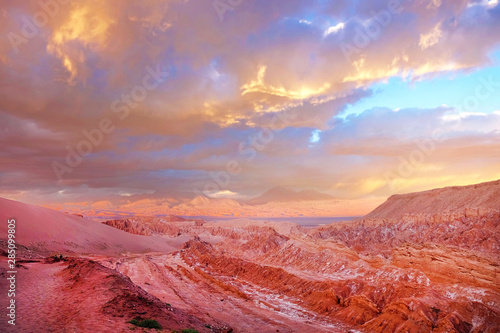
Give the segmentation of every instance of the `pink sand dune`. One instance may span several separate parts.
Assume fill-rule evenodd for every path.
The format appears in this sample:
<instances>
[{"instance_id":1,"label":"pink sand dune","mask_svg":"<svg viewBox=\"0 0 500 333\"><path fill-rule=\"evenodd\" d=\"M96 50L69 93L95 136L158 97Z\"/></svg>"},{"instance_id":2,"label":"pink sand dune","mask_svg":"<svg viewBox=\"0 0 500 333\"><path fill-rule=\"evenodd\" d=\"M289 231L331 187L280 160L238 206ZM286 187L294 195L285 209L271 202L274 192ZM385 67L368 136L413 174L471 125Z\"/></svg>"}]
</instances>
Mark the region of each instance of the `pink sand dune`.
<instances>
[{"instance_id":1,"label":"pink sand dune","mask_svg":"<svg viewBox=\"0 0 500 333\"><path fill-rule=\"evenodd\" d=\"M169 239L153 236L134 235L100 223L90 221L80 217L52 210L47 208L35 206L6 199L0 197L0 239L7 239L7 221L13 217L16 221L16 243L25 246L34 246L42 250L83 253L104 254L108 255L129 252L137 253L142 252L169 252L179 247L190 238L186 236Z\"/></svg>"}]
</instances>

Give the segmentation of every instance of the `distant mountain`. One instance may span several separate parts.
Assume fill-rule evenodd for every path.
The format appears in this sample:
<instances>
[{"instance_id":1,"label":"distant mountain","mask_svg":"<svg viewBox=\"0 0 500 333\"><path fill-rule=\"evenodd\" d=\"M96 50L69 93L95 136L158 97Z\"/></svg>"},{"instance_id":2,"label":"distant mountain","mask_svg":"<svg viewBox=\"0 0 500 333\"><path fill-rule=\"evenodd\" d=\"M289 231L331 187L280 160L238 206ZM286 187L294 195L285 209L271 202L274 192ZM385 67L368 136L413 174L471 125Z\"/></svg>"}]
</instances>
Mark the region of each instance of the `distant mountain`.
<instances>
[{"instance_id":1,"label":"distant mountain","mask_svg":"<svg viewBox=\"0 0 500 333\"><path fill-rule=\"evenodd\" d=\"M210 205L213 205L219 207L240 207L241 203L235 200L227 198L212 198L204 196L198 196L186 203L178 205L177 207L187 206L190 207L202 207Z\"/></svg>"},{"instance_id":2,"label":"distant mountain","mask_svg":"<svg viewBox=\"0 0 500 333\"><path fill-rule=\"evenodd\" d=\"M211 200L208 198L204 196L198 196L186 203L185 204L185 205L193 207L202 206L204 206L210 203Z\"/></svg>"},{"instance_id":3,"label":"distant mountain","mask_svg":"<svg viewBox=\"0 0 500 333\"><path fill-rule=\"evenodd\" d=\"M261 195L246 202L247 204L252 205L262 205L271 202L282 202L303 201L307 201L328 200L335 199L331 196L314 190L308 190L296 191L292 189L284 187L274 187Z\"/></svg>"},{"instance_id":4,"label":"distant mountain","mask_svg":"<svg viewBox=\"0 0 500 333\"><path fill-rule=\"evenodd\" d=\"M169 212L173 214L180 215L226 215L239 210L243 209L245 205L235 200L226 198L213 198L202 196L198 196L193 199L185 203L180 204L170 209Z\"/></svg>"}]
</instances>

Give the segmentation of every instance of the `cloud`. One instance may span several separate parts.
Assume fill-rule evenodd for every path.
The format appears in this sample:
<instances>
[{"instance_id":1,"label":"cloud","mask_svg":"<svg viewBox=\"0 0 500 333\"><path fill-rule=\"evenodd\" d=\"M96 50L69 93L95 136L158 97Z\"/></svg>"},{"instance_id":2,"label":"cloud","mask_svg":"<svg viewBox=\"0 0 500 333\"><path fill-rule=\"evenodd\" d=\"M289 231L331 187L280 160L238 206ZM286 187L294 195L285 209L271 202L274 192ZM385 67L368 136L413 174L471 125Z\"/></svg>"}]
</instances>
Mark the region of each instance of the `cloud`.
<instances>
[{"instance_id":1,"label":"cloud","mask_svg":"<svg viewBox=\"0 0 500 333\"><path fill-rule=\"evenodd\" d=\"M33 201L41 194L49 201L124 200L123 192L132 194L127 200L193 196L193 189L210 180L210 172L222 170L228 161L237 160L242 166L242 174L233 177L229 188L220 190L238 193L261 192L274 185L314 187L352 197L378 191L388 194L380 185L380 173L396 164L398 156L413 148L417 139L428 138L433 129L446 127L447 108L394 110L375 108L343 120L337 117L346 107L370 96L372 84L396 76L415 81L426 80L447 71L473 70L491 65L490 53L499 45L500 35L491 33L500 29L500 6L495 2L438 0L401 2L401 9L388 15L388 1L281 1L246 3L227 13L222 22L210 1L123 1L118 5L90 0L59 2L58 8L42 26L32 22L35 15L45 11L37 2L0 2L4 11L0 25L4 35L21 37L16 45L8 39L0 44L0 173L2 194ZM427 170L459 169L456 162L472 173L467 156L480 163L493 177L495 158L478 156L496 150L498 115L464 115L434 156L429 159ZM112 119L114 129L59 183L51 165L54 160L64 164L69 150L88 138L83 133L96 129L104 118ZM116 111L117 99L122 107L136 87L141 86L149 68L158 68L168 73L167 79L133 107L127 117L121 119ZM238 149L271 128L274 137L251 160ZM34 24L36 32L26 38L26 27ZM311 134L319 130L321 139L311 144ZM345 44L352 47L346 57Z\"/></svg>"},{"instance_id":2,"label":"cloud","mask_svg":"<svg viewBox=\"0 0 500 333\"><path fill-rule=\"evenodd\" d=\"M426 34L421 34L420 37L419 46L423 49L429 48L430 47L438 43L440 38L442 37L441 24L442 23L438 23L433 29L432 31Z\"/></svg>"}]
</instances>

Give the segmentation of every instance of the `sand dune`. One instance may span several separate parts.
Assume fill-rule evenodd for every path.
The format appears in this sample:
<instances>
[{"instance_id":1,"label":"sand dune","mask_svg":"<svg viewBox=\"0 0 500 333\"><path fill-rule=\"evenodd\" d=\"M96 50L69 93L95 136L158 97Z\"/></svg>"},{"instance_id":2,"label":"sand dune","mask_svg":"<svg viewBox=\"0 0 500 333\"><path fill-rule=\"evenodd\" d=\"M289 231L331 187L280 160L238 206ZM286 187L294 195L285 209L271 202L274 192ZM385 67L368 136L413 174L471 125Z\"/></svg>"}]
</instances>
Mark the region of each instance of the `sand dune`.
<instances>
[{"instance_id":1,"label":"sand dune","mask_svg":"<svg viewBox=\"0 0 500 333\"><path fill-rule=\"evenodd\" d=\"M16 218L16 243L42 251L55 252L67 252L101 254L117 254L127 252L151 252L155 251L166 252L179 247L187 238L168 239L156 237L148 237L135 235L95 222L90 221L80 217L44 208L0 198L0 237L5 239L7 232L7 219Z\"/></svg>"}]
</instances>

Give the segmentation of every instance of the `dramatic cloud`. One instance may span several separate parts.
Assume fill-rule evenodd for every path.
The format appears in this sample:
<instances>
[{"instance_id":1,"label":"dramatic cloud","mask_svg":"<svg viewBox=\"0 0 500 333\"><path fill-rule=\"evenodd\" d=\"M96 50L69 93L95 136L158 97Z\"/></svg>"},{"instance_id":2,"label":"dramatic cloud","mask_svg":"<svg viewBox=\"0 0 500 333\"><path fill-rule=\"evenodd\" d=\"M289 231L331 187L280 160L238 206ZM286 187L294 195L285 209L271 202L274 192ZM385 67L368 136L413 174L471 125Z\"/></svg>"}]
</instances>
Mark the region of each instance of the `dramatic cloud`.
<instances>
[{"instance_id":1,"label":"dramatic cloud","mask_svg":"<svg viewBox=\"0 0 500 333\"><path fill-rule=\"evenodd\" d=\"M221 197L252 196L276 185L318 189L341 197L384 196L397 192L451 184L500 178L498 154L499 113L477 113L473 114L440 105L425 109L416 103L411 109L390 110L379 104L360 114L343 115L348 106L373 96L372 85L396 77L415 85L447 73L465 73L499 66L494 56L500 41L500 8L497 1L436 0L336 1L245 1L238 5L215 6L212 1L160 0L114 2L50 0L12 2L1 0L0 27L4 37L0 45L0 195L37 203L97 202L124 201L163 199L183 200L194 197L221 172L236 168L228 183L208 192ZM429 140L433 140L431 153L402 176L401 160L415 158L413 151ZM498 94L498 77L484 91ZM486 94L469 91L480 100ZM438 130L444 136L438 140L432 139Z\"/></svg>"}]
</instances>

